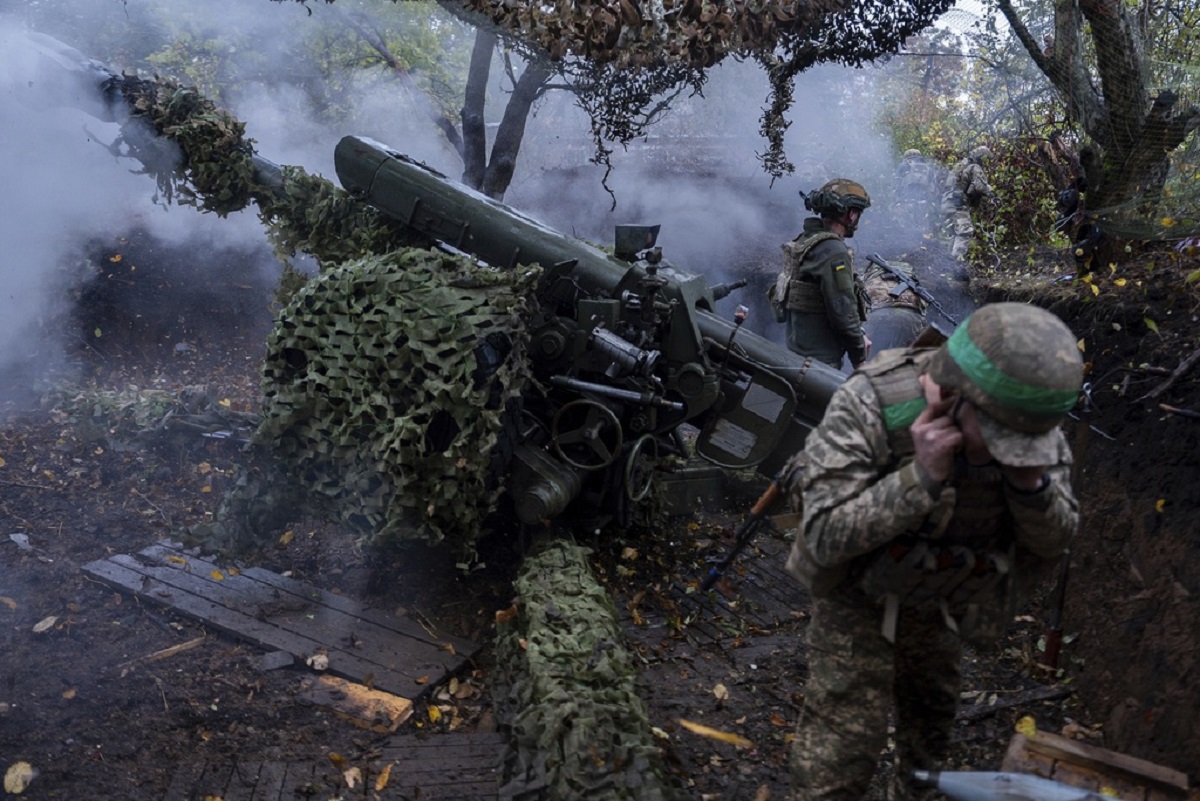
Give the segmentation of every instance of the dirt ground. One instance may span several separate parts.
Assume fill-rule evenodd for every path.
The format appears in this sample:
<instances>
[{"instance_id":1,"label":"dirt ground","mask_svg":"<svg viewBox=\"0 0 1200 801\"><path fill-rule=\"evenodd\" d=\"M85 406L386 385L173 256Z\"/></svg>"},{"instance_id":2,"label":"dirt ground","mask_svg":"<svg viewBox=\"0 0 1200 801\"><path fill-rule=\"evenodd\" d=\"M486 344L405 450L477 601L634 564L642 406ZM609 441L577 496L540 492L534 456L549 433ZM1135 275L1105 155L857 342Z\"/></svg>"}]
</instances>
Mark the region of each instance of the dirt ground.
<instances>
[{"instance_id":1,"label":"dirt ground","mask_svg":"<svg viewBox=\"0 0 1200 801\"><path fill-rule=\"evenodd\" d=\"M240 462L236 443L194 438L142 446L123 431L91 425L98 403L117 408L198 385L234 410L254 410L272 289L240 274L237 253L210 261L206 296L171 272L174 254L137 240L106 243L101 250L142 264L136 280L98 259L90 296L70 322L77 334L70 379L8 401L0 413L0 770L24 760L37 774L22 798L162 800L179 767L201 761L295 759L354 762L376 754L384 737L352 726L299 700L311 672L304 667L262 670L260 650L92 580L80 568L90 561L147 547L211 513ZM1194 258L1135 253L1128 262L1093 274L1098 291L1050 282L1071 267L1048 253L1035 271L1020 263L974 280L979 298L1036 296L1067 319L1085 343L1094 408L1068 426L1080 459L1078 487L1086 514L1074 553L1065 617L1067 643L1058 675L1039 665L1045 610L1030 609L995 648L970 654L953 762L962 767L996 770L1017 719L1031 715L1042 730L1062 730L1191 773L1200 774L1200 738L1193 732L1200 589L1197 474L1196 370L1171 376L1200 345L1195 291L1183 279L1199 266ZM711 607L682 605L686 587L702 577L709 561L726 553L744 505L672 521L664 530L638 535L609 531L595 541L595 571L610 587L642 666L644 695L674 781L695 799L784 798L789 737L803 692L806 598L772 567L782 560L784 536L765 533L728 575ZM464 577L451 555L431 546L391 553L363 552L349 537L313 519L294 520L291 541L264 549L261 565L382 609L437 617L458 635L488 643L496 611L509 606L517 557L511 542L484 543L486 568ZM497 729L489 694L490 648L485 647L458 678L454 694L437 686L395 736L482 733ZM722 628L715 622L772 575L780 575L769 623L745 610L742 626ZM680 717L740 735L754 744L742 749L682 730ZM311 788L313 799L344 796L332 783ZM198 645L159 659L160 651L202 638Z\"/></svg>"}]
</instances>

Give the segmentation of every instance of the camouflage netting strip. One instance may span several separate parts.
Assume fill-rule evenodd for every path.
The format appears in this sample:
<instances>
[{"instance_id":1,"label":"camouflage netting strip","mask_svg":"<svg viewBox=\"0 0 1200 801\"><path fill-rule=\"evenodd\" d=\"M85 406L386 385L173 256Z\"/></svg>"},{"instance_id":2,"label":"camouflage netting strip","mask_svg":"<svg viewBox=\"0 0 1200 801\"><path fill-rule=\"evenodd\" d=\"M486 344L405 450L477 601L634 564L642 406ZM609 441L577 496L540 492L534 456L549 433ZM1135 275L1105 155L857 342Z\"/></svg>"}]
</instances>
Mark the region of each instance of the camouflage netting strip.
<instances>
[{"instance_id":1,"label":"camouflage netting strip","mask_svg":"<svg viewBox=\"0 0 1200 801\"><path fill-rule=\"evenodd\" d=\"M270 337L263 370L264 419L255 436L323 509L369 539L450 539L469 552L499 492L490 456L505 422L505 402L519 395L527 382L524 323L536 270L494 271L466 259L436 251L406 250L343 264L312 279L282 312ZM495 374L477 387L475 347L489 334L506 334L514 347ZM427 452L432 422L436 431L458 433L441 450Z\"/></svg>"},{"instance_id":2,"label":"camouflage netting strip","mask_svg":"<svg viewBox=\"0 0 1200 801\"><path fill-rule=\"evenodd\" d=\"M636 672L609 595L597 582L586 560L587 550L566 539L544 537L529 551L516 582L519 612L516 624L500 625L497 640L497 694L505 720L512 728L505 759L500 798L576 798L650 801L683 797L665 780L660 752L653 741L646 706L635 691Z\"/></svg>"}]
</instances>

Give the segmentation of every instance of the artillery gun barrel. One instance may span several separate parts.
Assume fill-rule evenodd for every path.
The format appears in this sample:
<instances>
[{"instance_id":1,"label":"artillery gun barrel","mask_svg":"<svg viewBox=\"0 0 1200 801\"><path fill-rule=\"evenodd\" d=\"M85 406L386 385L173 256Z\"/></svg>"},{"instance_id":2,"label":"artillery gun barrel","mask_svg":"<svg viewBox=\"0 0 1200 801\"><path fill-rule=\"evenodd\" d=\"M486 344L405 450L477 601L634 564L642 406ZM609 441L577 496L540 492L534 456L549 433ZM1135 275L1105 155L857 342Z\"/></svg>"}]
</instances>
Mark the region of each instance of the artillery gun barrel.
<instances>
[{"instance_id":1,"label":"artillery gun barrel","mask_svg":"<svg viewBox=\"0 0 1200 801\"><path fill-rule=\"evenodd\" d=\"M591 245L557 231L493 199L453 181L430 168L368 138L345 136L336 147L335 160L338 178L345 189L413 229L500 268L514 268L522 264L536 264L548 270L569 270L571 277L587 290L614 297L635 289L647 273L641 266L620 260ZM686 305L696 341L709 340L722 344L736 339L735 357L784 379L796 395L797 408L787 432L780 432L782 460L801 446L807 431L819 421L833 392L846 378L840 371L746 330L734 333L735 325L716 314L714 293L704 278L664 265L657 273L670 279L663 289L664 297ZM779 466L765 463L764 469Z\"/></svg>"}]
</instances>

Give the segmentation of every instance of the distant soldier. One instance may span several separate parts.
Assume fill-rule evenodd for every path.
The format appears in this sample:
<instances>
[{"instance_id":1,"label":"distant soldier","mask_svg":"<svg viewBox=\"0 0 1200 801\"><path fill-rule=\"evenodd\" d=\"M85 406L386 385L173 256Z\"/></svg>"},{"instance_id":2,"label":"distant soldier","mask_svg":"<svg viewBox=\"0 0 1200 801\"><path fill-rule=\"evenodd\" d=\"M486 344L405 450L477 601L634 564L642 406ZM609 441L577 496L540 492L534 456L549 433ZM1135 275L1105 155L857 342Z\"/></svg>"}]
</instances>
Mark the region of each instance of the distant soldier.
<instances>
[{"instance_id":1,"label":"distant soldier","mask_svg":"<svg viewBox=\"0 0 1200 801\"><path fill-rule=\"evenodd\" d=\"M852 255L843 239L854 235L862 213L870 204L869 196L862 184L846 179L835 179L805 196L805 208L817 215L804 220L802 234L782 247L785 255L784 268L768 294L778 321L787 323L787 346L792 351L840 368L844 355L855 368L866 360L871 344L862 329L867 303L853 268Z\"/></svg>"},{"instance_id":2,"label":"distant soldier","mask_svg":"<svg viewBox=\"0 0 1200 801\"><path fill-rule=\"evenodd\" d=\"M964 259L974 237L975 229L972 219L972 213L980 208L985 199L991 199L996 196L987 179L985 166L993 153L986 147L980 146L973 149L968 156L957 164L946 178L945 190L942 197L942 210L948 231L953 237L950 254L957 259Z\"/></svg>"}]
</instances>

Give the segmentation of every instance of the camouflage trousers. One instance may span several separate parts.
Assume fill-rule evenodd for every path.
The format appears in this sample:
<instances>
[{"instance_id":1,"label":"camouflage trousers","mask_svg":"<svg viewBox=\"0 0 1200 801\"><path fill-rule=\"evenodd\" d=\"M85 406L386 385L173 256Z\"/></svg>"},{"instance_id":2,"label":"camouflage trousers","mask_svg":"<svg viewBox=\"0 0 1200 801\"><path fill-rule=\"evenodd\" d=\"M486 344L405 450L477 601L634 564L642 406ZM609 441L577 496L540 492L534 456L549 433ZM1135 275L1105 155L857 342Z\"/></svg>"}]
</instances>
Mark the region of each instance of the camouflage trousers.
<instances>
[{"instance_id":1,"label":"camouflage trousers","mask_svg":"<svg viewBox=\"0 0 1200 801\"><path fill-rule=\"evenodd\" d=\"M960 260L965 259L971 243L974 238L975 229L969 208L965 207L952 211L945 222L946 235L952 237L951 248L951 253L953 257Z\"/></svg>"},{"instance_id":2,"label":"camouflage trousers","mask_svg":"<svg viewBox=\"0 0 1200 801\"><path fill-rule=\"evenodd\" d=\"M813 614L808 633L809 676L791 755L791 800L796 801L860 801L865 797L888 738L888 718L894 704L896 772L888 798L904 801L925 795L908 781L913 770L938 768L946 758L961 685L961 640L946 627L939 614L918 614L901 610L894 646L881 634L882 610L874 605L838 597L813 599Z\"/></svg>"}]
</instances>

